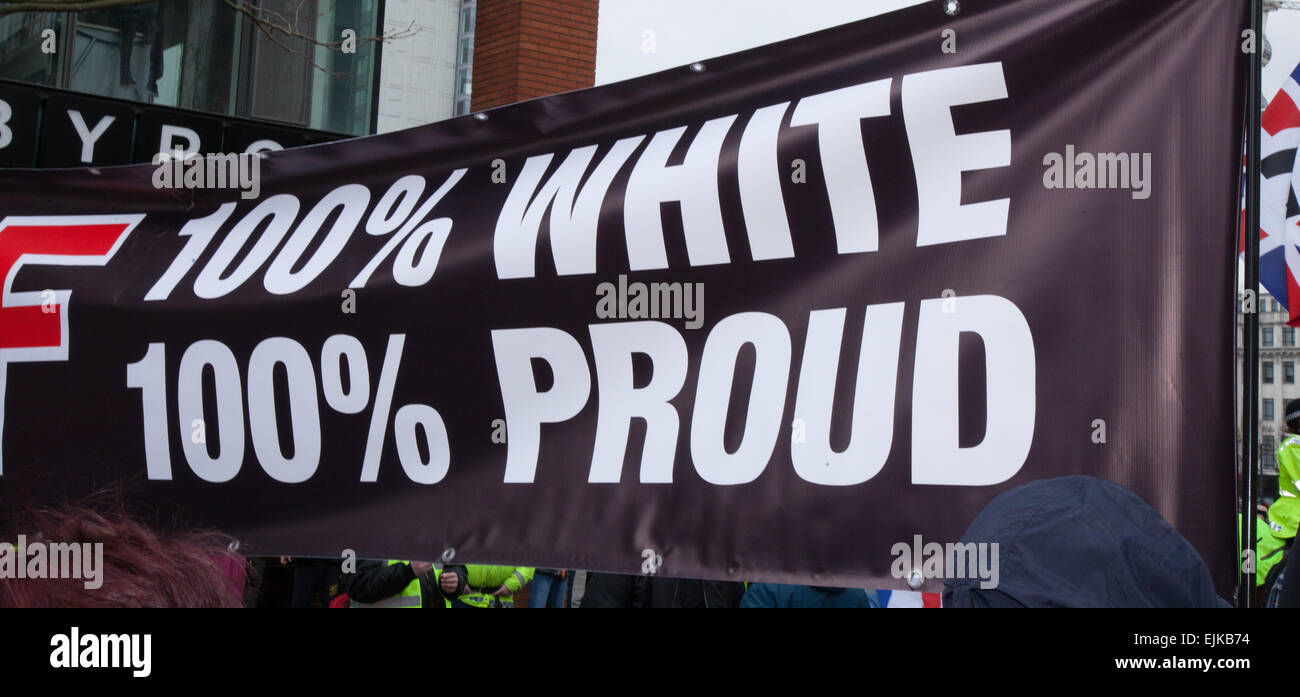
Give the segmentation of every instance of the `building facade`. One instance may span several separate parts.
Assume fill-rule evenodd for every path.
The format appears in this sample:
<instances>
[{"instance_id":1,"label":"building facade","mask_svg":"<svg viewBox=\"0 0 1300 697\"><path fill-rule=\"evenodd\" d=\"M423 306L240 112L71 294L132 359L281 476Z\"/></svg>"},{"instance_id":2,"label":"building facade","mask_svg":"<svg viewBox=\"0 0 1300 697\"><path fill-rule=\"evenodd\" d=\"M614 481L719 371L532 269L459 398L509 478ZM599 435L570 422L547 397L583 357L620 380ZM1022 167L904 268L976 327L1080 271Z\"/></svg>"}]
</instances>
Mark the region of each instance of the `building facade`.
<instances>
[{"instance_id":1,"label":"building facade","mask_svg":"<svg viewBox=\"0 0 1300 697\"><path fill-rule=\"evenodd\" d=\"M1261 490L1266 496L1276 496L1278 471L1275 452L1286 432L1285 406L1288 401L1300 398L1300 384L1296 375L1300 367L1300 344L1297 339L1297 328L1287 326L1288 312L1273 297L1261 290L1257 306L1260 328L1260 349L1259 458L1259 471L1262 475ZM1241 403L1243 385L1240 369L1243 354L1242 339L1244 315L1237 313L1238 359L1237 404ZM1238 447L1241 438L1238 433Z\"/></svg>"},{"instance_id":2,"label":"building facade","mask_svg":"<svg viewBox=\"0 0 1300 697\"><path fill-rule=\"evenodd\" d=\"M73 12L23 12L0 15L0 167L79 167L146 162L159 153L178 149L205 153L276 149L409 128L532 97L589 86L594 82L597 0L231 0L162 0ZM473 86L485 89L488 99L474 97ZM488 36L486 53L475 39ZM476 54L485 71L476 77Z\"/></svg>"}]
</instances>

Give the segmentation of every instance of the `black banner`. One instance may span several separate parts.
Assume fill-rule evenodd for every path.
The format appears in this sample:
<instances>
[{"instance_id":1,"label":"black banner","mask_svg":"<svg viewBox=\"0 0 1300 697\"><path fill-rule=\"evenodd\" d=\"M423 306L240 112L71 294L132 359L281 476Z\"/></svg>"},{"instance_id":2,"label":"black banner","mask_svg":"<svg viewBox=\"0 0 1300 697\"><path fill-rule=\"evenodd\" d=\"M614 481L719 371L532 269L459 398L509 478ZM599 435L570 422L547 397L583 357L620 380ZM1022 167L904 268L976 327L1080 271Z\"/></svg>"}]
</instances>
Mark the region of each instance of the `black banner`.
<instances>
[{"instance_id":1,"label":"black banner","mask_svg":"<svg viewBox=\"0 0 1300 697\"><path fill-rule=\"evenodd\" d=\"M635 80L531 101L406 131L292 150L96 169L0 172L0 265L6 280L0 317L0 384L4 391L1 490L6 506L60 499L124 480L139 511L233 533L250 553L469 561L826 585L894 587L938 546L954 542L992 496L1030 480L1083 473L1123 483L1155 507L1201 552L1226 596L1234 580L1234 255L1243 110L1245 0L964 0L955 16L933 3Z\"/></svg>"}]
</instances>

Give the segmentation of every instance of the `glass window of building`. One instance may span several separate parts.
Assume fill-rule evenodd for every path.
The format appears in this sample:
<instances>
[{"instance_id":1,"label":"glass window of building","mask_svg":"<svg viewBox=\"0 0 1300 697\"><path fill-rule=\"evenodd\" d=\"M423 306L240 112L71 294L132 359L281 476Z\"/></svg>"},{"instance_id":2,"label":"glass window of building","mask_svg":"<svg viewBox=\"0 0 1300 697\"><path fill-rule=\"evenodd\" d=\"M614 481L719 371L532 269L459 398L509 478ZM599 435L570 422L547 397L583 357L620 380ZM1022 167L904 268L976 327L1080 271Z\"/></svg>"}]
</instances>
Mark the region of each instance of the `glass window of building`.
<instances>
[{"instance_id":1,"label":"glass window of building","mask_svg":"<svg viewBox=\"0 0 1300 697\"><path fill-rule=\"evenodd\" d=\"M1263 419L1266 421L1271 421L1275 419L1274 402L1273 398L1265 398L1263 401Z\"/></svg>"},{"instance_id":2,"label":"glass window of building","mask_svg":"<svg viewBox=\"0 0 1300 697\"><path fill-rule=\"evenodd\" d=\"M1284 327L1282 331L1283 337L1283 346L1295 346L1295 328L1291 327Z\"/></svg>"},{"instance_id":3,"label":"glass window of building","mask_svg":"<svg viewBox=\"0 0 1300 697\"><path fill-rule=\"evenodd\" d=\"M58 86L60 79L60 57L66 55L65 45L67 15L63 13L27 12L6 15L0 18L0 77L15 80L49 86Z\"/></svg>"},{"instance_id":4,"label":"glass window of building","mask_svg":"<svg viewBox=\"0 0 1300 697\"><path fill-rule=\"evenodd\" d=\"M224 114L232 113L232 76L238 48L237 36L240 17L223 3L206 3L190 0L179 2L160 2L73 13L69 15L73 33L73 45L63 87L85 93Z\"/></svg>"},{"instance_id":5,"label":"glass window of building","mask_svg":"<svg viewBox=\"0 0 1300 697\"><path fill-rule=\"evenodd\" d=\"M474 31L476 23L476 0L462 0L458 33L458 47L455 90L455 100L453 114L457 116L468 114L471 108L473 55L474 51Z\"/></svg>"},{"instance_id":6,"label":"glass window of building","mask_svg":"<svg viewBox=\"0 0 1300 697\"><path fill-rule=\"evenodd\" d=\"M226 115L259 118L327 131L359 135L372 132L377 70L376 41L381 0L260 0L253 14L213 0L171 0L73 12L31 12L0 16L0 76L85 93ZM41 51L42 33L49 28L60 43L54 54ZM345 44L344 30L351 30L356 41Z\"/></svg>"},{"instance_id":7,"label":"glass window of building","mask_svg":"<svg viewBox=\"0 0 1300 697\"><path fill-rule=\"evenodd\" d=\"M1271 347L1273 344L1273 328L1269 327L1262 328L1262 346Z\"/></svg>"},{"instance_id":8,"label":"glass window of building","mask_svg":"<svg viewBox=\"0 0 1300 697\"><path fill-rule=\"evenodd\" d=\"M1262 381L1266 384L1272 384L1274 381L1274 364L1270 361L1265 361L1262 366Z\"/></svg>"},{"instance_id":9,"label":"glass window of building","mask_svg":"<svg viewBox=\"0 0 1300 697\"><path fill-rule=\"evenodd\" d=\"M1284 383L1291 384L1295 382L1295 364L1291 361L1286 361L1284 364Z\"/></svg>"},{"instance_id":10,"label":"glass window of building","mask_svg":"<svg viewBox=\"0 0 1300 697\"><path fill-rule=\"evenodd\" d=\"M1264 436L1262 439L1262 445L1260 451L1260 456L1261 464L1267 467L1274 464L1276 446L1274 436Z\"/></svg>"},{"instance_id":11,"label":"glass window of building","mask_svg":"<svg viewBox=\"0 0 1300 697\"><path fill-rule=\"evenodd\" d=\"M262 0L263 9L287 17L297 17L299 38L271 38L258 31L247 41L245 106L248 116L284 121L319 129L361 135L370 131L375 83L375 42L364 39L376 36L379 0ZM355 32L355 51L341 50L344 30Z\"/></svg>"}]
</instances>

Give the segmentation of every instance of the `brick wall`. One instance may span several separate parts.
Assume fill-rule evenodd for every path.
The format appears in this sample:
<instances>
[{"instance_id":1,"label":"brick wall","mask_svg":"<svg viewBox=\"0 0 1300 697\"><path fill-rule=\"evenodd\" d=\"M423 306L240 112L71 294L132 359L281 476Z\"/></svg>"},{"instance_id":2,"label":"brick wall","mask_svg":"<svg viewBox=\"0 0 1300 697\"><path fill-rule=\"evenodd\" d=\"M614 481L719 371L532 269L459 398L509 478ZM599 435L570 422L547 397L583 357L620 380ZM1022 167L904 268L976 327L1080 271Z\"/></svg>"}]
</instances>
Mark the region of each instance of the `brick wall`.
<instances>
[{"instance_id":1,"label":"brick wall","mask_svg":"<svg viewBox=\"0 0 1300 697\"><path fill-rule=\"evenodd\" d=\"M594 82L598 9L598 0L479 0L476 19L472 90L472 109L477 111L532 98L592 86Z\"/></svg>"}]
</instances>

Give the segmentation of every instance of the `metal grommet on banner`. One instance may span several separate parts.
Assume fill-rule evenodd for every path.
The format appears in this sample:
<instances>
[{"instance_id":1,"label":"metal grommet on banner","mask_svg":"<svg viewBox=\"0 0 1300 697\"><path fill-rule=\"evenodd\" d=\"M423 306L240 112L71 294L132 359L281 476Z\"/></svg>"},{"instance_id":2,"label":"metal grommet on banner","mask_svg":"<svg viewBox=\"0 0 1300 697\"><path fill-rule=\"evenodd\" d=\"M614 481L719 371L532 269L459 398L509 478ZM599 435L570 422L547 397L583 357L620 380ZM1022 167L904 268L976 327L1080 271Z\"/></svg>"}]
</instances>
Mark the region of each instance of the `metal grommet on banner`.
<instances>
[{"instance_id":1,"label":"metal grommet on banner","mask_svg":"<svg viewBox=\"0 0 1300 697\"><path fill-rule=\"evenodd\" d=\"M240 542L237 540L232 540L227 546L228 552L232 554L236 554L240 546Z\"/></svg>"},{"instance_id":2,"label":"metal grommet on banner","mask_svg":"<svg viewBox=\"0 0 1300 697\"><path fill-rule=\"evenodd\" d=\"M960 13L961 6L959 0L943 0L943 8L945 13L950 16L954 16Z\"/></svg>"},{"instance_id":3,"label":"metal grommet on banner","mask_svg":"<svg viewBox=\"0 0 1300 697\"><path fill-rule=\"evenodd\" d=\"M920 569L916 569L914 568L908 577L907 582L908 586L913 589L918 589L922 587L924 583L924 578Z\"/></svg>"},{"instance_id":4,"label":"metal grommet on banner","mask_svg":"<svg viewBox=\"0 0 1300 697\"><path fill-rule=\"evenodd\" d=\"M705 72L706 68L704 64L700 62L695 62L690 65L689 68L692 72L696 73L700 73Z\"/></svg>"},{"instance_id":5,"label":"metal grommet on banner","mask_svg":"<svg viewBox=\"0 0 1300 697\"><path fill-rule=\"evenodd\" d=\"M449 547L444 549L441 555L441 558L444 563L450 563L455 556L455 552L454 548Z\"/></svg>"},{"instance_id":6,"label":"metal grommet on banner","mask_svg":"<svg viewBox=\"0 0 1300 697\"><path fill-rule=\"evenodd\" d=\"M488 114L481 112L477 112L472 115L472 118L477 121L483 122L488 120Z\"/></svg>"}]
</instances>

